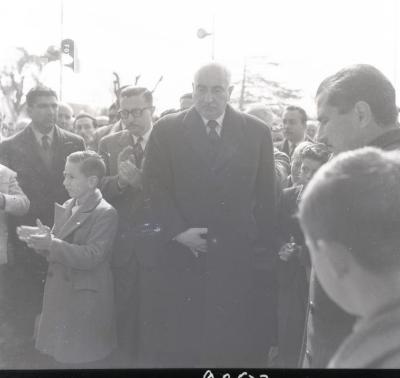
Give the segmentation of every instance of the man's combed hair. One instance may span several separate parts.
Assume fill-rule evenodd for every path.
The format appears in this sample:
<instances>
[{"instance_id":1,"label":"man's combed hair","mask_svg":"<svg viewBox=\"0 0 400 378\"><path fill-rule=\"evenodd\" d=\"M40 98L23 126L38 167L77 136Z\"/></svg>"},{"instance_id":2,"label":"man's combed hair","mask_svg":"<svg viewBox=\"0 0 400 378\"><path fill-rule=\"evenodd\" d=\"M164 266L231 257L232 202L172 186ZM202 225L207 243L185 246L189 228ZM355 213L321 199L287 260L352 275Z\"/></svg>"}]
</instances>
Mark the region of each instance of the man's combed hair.
<instances>
[{"instance_id":1,"label":"man's combed hair","mask_svg":"<svg viewBox=\"0 0 400 378\"><path fill-rule=\"evenodd\" d=\"M126 86L120 93L120 98L128 98L134 96L143 96L146 102L151 106L153 106L153 96L151 91L144 87Z\"/></svg>"},{"instance_id":2,"label":"man's combed hair","mask_svg":"<svg viewBox=\"0 0 400 378\"><path fill-rule=\"evenodd\" d=\"M369 147L357 150L343 153L332 159L317 172L308 185L303 195L299 210L299 215L302 226L308 236L315 241L320 239L343 244L354 257L363 267L375 272L389 271L400 268L400 151L384 152L378 149Z\"/></svg>"},{"instance_id":3,"label":"man's combed hair","mask_svg":"<svg viewBox=\"0 0 400 378\"><path fill-rule=\"evenodd\" d=\"M98 176L99 182L105 176L106 172L106 167L104 161L101 156L97 153L93 151L88 150L86 151L79 151L71 153L67 158L68 161L72 163L81 163L81 170L84 175L88 177L93 176Z\"/></svg>"},{"instance_id":4,"label":"man's combed hair","mask_svg":"<svg viewBox=\"0 0 400 378\"><path fill-rule=\"evenodd\" d=\"M302 108L298 106L290 105L285 108L284 112L291 111L298 111L301 117L302 122L305 124L307 123L308 118L305 110Z\"/></svg>"},{"instance_id":5,"label":"man's combed hair","mask_svg":"<svg viewBox=\"0 0 400 378\"><path fill-rule=\"evenodd\" d=\"M26 102L29 107L30 107L34 106L37 98L39 97L46 96L50 96L54 97L58 99L56 92L52 89L48 87L40 85L33 88L29 90L29 91L26 95Z\"/></svg>"},{"instance_id":6,"label":"man's combed hair","mask_svg":"<svg viewBox=\"0 0 400 378\"><path fill-rule=\"evenodd\" d=\"M380 126L392 126L397 122L398 111L396 105L396 96L394 87L388 79L377 69L371 65L363 64L359 64L344 68L335 74L325 79L320 85L317 91L317 96L324 92L328 97L327 103L336 108L342 113L346 113L352 109L358 101L365 101L370 107L375 120Z\"/></svg>"}]
</instances>

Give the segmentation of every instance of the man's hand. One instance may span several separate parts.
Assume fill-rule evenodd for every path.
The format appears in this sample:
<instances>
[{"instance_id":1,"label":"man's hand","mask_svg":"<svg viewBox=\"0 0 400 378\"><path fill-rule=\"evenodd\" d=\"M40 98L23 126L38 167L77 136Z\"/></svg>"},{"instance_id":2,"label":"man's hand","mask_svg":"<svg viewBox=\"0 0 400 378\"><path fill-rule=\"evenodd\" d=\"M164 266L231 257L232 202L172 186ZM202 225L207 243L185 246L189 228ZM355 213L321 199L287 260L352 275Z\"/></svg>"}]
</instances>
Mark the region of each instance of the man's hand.
<instances>
[{"instance_id":1,"label":"man's hand","mask_svg":"<svg viewBox=\"0 0 400 378\"><path fill-rule=\"evenodd\" d=\"M118 167L118 180L122 187L129 185L135 188L141 188L142 180L142 174L141 170L136 167L130 160L126 160L121 162Z\"/></svg>"},{"instance_id":2,"label":"man's hand","mask_svg":"<svg viewBox=\"0 0 400 378\"><path fill-rule=\"evenodd\" d=\"M284 261L288 261L298 254L300 246L299 246L296 244L291 242L289 243L285 243L281 248L278 254L279 254L280 259Z\"/></svg>"},{"instance_id":3,"label":"man's hand","mask_svg":"<svg viewBox=\"0 0 400 378\"><path fill-rule=\"evenodd\" d=\"M126 187L124 186L130 185L135 188L141 188L142 180L142 175L141 170L137 168L136 163L135 157L133 153L133 147L129 145L120 152L118 156L118 182L121 187Z\"/></svg>"},{"instance_id":4,"label":"man's hand","mask_svg":"<svg viewBox=\"0 0 400 378\"><path fill-rule=\"evenodd\" d=\"M117 162L119 167L121 162L129 160L130 161L134 164L136 165L136 160L133 151L134 151L133 146L129 145L128 144L118 155Z\"/></svg>"},{"instance_id":5,"label":"man's hand","mask_svg":"<svg viewBox=\"0 0 400 378\"><path fill-rule=\"evenodd\" d=\"M192 251L196 256L200 252L202 253L207 252L207 243L206 239L201 236L207 235L208 229L206 228L190 228L175 237L175 240L180 243L192 250Z\"/></svg>"}]
</instances>

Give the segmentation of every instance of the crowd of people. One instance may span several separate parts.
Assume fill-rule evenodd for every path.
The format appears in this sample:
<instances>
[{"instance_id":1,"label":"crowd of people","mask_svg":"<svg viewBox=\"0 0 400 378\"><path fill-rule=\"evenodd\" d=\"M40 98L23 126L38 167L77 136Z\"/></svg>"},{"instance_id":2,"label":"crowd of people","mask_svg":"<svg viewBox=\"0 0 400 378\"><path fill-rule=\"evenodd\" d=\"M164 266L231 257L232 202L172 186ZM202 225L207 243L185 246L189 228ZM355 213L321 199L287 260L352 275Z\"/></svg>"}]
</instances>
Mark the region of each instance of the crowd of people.
<instances>
[{"instance_id":1,"label":"crowd of people","mask_svg":"<svg viewBox=\"0 0 400 378\"><path fill-rule=\"evenodd\" d=\"M193 91L180 97L180 109L169 109L156 118L152 92L145 87L125 86L119 91L112 122L105 125L87 112L75 116L69 104L59 103L56 92L44 86L33 87L25 96L29 123L0 143L0 361L5 368L167 368L172 367L399 368L400 278L400 198L398 191L400 172L400 133L394 86L378 69L366 64L349 66L323 80L315 94L319 127L309 126L307 114L300 106L288 105L281 116L282 136L270 109L265 104L253 104L243 113L229 104L232 87L229 68L214 62L201 66L194 74Z\"/></svg>"}]
</instances>

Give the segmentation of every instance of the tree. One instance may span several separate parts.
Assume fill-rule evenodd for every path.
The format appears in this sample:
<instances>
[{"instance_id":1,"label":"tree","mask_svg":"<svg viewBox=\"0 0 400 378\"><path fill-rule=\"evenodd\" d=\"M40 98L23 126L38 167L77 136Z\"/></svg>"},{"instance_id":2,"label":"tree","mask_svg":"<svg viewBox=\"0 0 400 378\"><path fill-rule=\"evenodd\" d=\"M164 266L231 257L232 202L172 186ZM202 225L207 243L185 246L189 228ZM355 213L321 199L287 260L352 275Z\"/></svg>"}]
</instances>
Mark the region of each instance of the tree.
<instances>
[{"instance_id":1,"label":"tree","mask_svg":"<svg viewBox=\"0 0 400 378\"><path fill-rule=\"evenodd\" d=\"M11 122L15 123L23 107L23 97L30 88L41 83L40 79L40 75L44 66L48 63L60 59L60 50L53 46L49 46L44 55L38 55L30 54L24 47L17 47L15 50L15 61L9 65L2 68L0 72L0 90L3 96L3 104L8 109L3 109L7 112Z\"/></svg>"},{"instance_id":2,"label":"tree","mask_svg":"<svg viewBox=\"0 0 400 378\"><path fill-rule=\"evenodd\" d=\"M280 116L285 106L297 102L303 98L303 92L299 89L294 89L288 88L278 80L273 80L279 68L280 64L275 62L270 61L267 57L254 57L247 58L243 68L242 77L238 80L234 81L235 86L240 88L240 95L233 95L231 102L239 107L240 110L244 110L247 105L254 103L263 103L270 106L275 115Z\"/></svg>"}]
</instances>

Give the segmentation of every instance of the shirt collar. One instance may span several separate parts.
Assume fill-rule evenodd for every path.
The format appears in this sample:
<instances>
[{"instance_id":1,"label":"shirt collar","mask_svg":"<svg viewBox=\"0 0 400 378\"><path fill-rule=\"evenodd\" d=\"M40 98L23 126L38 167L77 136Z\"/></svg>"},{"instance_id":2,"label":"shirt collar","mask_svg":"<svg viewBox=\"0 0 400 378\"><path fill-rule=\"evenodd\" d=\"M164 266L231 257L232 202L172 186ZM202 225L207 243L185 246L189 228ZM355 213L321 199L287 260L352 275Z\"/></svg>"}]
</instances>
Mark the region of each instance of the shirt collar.
<instances>
[{"instance_id":1,"label":"shirt collar","mask_svg":"<svg viewBox=\"0 0 400 378\"><path fill-rule=\"evenodd\" d=\"M142 137L142 139L143 139L141 143L144 147L146 146L152 130L152 126ZM134 143L135 145L138 137L132 134L131 133Z\"/></svg>"},{"instance_id":2,"label":"shirt collar","mask_svg":"<svg viewBox=\"0 0 400 378\"><path fill-rule=\"evenodd\" d=\"M44 134L40 132L32 125L31 124L31 128L39 145L42 145L42 137L45 135L47 135L49 139L49 141L48 141L50 145L52 144L54 136L54 126L52 129L48 134Z\"/></svg>"},{"instance_id":3,"label":"shirt collar","mask_svg":"<svg viewBox=\"0 0 400 378\"><path fill-rule=\"evenodd\" d=\"M218 124L218 126L216 127L216 131L220 136L221 134L221 132L224 118L225 114L225 110L222 115L215 119L215 120ZM207 125L210 120L206 119L205 117L201 116L202 120L206 127Z\"/></svg>"}]
</instances>

